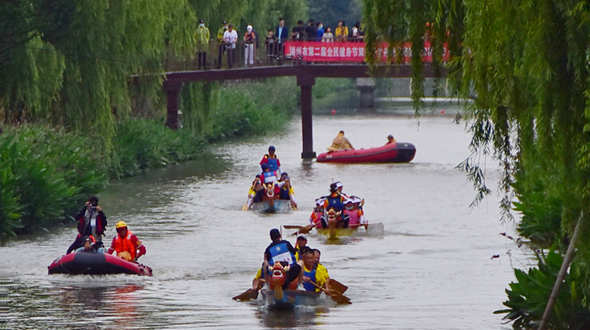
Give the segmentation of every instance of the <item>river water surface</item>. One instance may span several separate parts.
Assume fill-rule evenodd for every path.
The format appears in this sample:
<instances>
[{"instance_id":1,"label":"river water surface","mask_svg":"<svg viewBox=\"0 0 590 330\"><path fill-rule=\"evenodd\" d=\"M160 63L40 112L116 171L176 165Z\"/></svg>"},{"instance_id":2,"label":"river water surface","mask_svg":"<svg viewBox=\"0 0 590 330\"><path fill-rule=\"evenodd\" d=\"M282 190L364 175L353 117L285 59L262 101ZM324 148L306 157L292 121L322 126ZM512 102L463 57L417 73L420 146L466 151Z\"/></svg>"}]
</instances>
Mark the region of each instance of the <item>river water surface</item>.
<instances>
[{"instance_id":1,"label":"river water surface","mask_svg":"<svg viewBox=\"0 0 590 330\"><path fill-rule=\"evenodd\" d=\"M514 231L512 223L503 224L498 221L498 196L494 193L476 208L468 208L475 193L464 174L454 167L468 155L469 135L462 124L456 125L450 117L413 118L378 115L372 116L315 116L314 121L315 152L322 152L341 128L356 148L383 144L388 133L393 133L398 141L412 142L418 150L411 164L339 165L301 162L301 121L295 118L284 134L215 147L218 158L210 157L115 183L99 196L109 222L106 243L115 235L114 223L122 218L146 245L149 253L140 260L154 269L154 276L150 278L126 275L104 276L83 276L47 275L47 266L68 247L76 232L74 226L26 240L14 241L0 248L0 328L200 328L419 329L509 329L493 311L502 308L507 284L514 278L512 266L523 267L529 262L525 253L498 233ZM332 277L350 286L346 294L352 301L351 305L335 306L329 300L320 308L304 308L288 313L268 312L256 302L235 302L231 298L249 287L269 240L268 231L283 224L306 224L315 198L327 194L329 185L334 180L342 181L345 192L365 197L365 214L371 223L384 223L383 235L350 238L334 244L311 232L307 244L322 251L322 260ZM284 171L288 172L293 182L299 209L287 214L266 215L241 211L249 185L269 144L275 144ZM498 173L489 159L487 173L489 182L496 182Z\"/></svg>"}]
</instances>

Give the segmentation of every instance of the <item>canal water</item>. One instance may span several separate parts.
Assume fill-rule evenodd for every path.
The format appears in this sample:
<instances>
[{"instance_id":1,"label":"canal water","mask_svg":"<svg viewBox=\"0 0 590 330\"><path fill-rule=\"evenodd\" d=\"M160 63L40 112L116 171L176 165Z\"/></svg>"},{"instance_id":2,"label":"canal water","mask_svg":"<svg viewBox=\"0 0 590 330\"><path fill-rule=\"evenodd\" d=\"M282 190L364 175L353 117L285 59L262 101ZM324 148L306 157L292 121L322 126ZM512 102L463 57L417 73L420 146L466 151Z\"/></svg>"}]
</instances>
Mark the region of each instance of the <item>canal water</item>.
<instances>
[{"instance_id":1,"label":"canal water","mask_svg":"<svg viewBox=\"0 0 590 330\"><path fill-rule=\"evenodd\" d=\"M76 234L74 226L25 240L13 241L0 248L0 328L212 328L235 329L274 328L343 329L509 329L493 311L502 308L507 284L514 278L512 267L524 267L530 263L526 254L499 233L514 233L514 223L499 223L498 195L496 190L476 208L468 208L475 192L463 173L454 167L468 155L469 136L463 123L456 124L453 117L429 117L419 119L389 115L359 116L315 116L314 121L314 144L316 152L323 152L339 130L343 130L356 148L382 145L390 132L398 141L414 143L418 151L411 164L380 164L342 165L301 162L301 127L299 118L292 121L283 134L218 146L212 151L219 156L205 155L203 159L118 182L98 196L109 221L107 243L115 236L114 222L124 219L147 247L148 253L139 260L152 267L155 275L150 278L126 275L104 276L83 276L47 275L47 265L64 252ZM370 223L383 223L384 231L374 235L349 238L333 244L312 232L307 245L322 250L322 260L332 277L349 286L346 294L352 301L352 305L336 306L327 299L320 307L301 308L289 313L268 312L256 302L235 302L231 298L249 287L269 240L269 229L286 224L306 224L315 198L328 193L329 184L337 179L344 184L344 192L366 198L365 213ZM266 215L241 211L247 195L248 186L259 169L258 163L270 144L275 145L284 171L292 178L299 209L287 214ZM486 173L493 189L499 173L493 161L488 158ZM294 241L288 230L283 235Z\"/></svg>"}]
</instances>

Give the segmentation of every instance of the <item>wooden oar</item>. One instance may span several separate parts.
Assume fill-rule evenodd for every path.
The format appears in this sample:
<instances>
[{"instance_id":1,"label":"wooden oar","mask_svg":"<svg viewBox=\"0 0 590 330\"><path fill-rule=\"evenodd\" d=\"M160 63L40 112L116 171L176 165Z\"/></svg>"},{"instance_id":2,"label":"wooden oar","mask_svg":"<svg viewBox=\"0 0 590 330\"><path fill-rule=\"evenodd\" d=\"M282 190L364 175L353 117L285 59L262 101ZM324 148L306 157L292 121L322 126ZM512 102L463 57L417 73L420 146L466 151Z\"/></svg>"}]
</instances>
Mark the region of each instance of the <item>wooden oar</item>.
<instances>
[{"instance_id":1,"label":"wooden oar","mask_svg":"<svg viewBox=\"0 0 590 330\"><path fill-rule=\"evenodd\" d=\"M348 289L348 287L338 281L331 278L329 278L328 281L328 287L329 287L331 291L332 289L342 294Z\"/></svg>"},{"instance_id":2,"label":"wooden oar","mask_svg":"<svg viewBox=\"0 0 590 330\"><path fill-rule=\"evenodd\" d=\"M333 291L327 290L321 287L314 282L309 280L309 284L310 283L332 298L336 303L341 304L351 304L351 302L349 298L340 293L336 291Z\"/></svg>"},{"instance_id":3,"label":"wooden oar","mask_svg":"<svg viewBox=\"0 0 590 330\"><path fill-rule=\"evenodd\" d=\"M232 298L233 300L240 301L247 301L251 299L256 299L258 295L260 289L256 289L250 288L248 289L242 293Z\"/></svg>"},{"instance_id":4,"label":"wooden oar","mask_svg":"<svg viewBox=\"0 0 590 330\"><path fill-rule=\"evenodd\" d=\"M286 229L300 229L306 226L298 225L283 225L282 227Z\"/></svg>"}]
</instances>

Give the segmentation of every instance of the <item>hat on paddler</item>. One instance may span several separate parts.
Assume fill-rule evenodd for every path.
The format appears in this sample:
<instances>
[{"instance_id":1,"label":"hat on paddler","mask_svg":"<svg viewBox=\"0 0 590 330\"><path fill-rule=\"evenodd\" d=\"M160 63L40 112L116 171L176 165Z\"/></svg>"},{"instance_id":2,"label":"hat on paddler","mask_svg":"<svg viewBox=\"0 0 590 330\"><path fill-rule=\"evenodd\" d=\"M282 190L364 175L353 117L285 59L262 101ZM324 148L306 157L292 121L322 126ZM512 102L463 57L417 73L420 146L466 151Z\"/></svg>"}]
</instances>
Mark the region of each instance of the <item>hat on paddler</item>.
<instances>
[{"instance_id":1,"label":"hat on paddler","mask_svg":"<svg viewBox=\"0 0 590 330\"><path fill-rule=\"evenodd\" d=\"M122 221L117 222L115 226L116 228L117 229L127 227L126 223L125 222L121 220Z\"/></svg>"}]
</instances>

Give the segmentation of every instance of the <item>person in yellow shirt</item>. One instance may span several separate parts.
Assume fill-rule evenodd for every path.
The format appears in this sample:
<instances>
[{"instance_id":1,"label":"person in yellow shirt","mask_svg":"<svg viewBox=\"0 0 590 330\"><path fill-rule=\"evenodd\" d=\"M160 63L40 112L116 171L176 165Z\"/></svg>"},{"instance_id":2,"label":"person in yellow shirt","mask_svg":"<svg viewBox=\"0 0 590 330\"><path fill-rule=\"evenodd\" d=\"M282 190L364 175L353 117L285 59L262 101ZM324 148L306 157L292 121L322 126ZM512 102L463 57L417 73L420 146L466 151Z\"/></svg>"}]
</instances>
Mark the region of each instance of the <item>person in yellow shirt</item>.
<instances>
[{"instance_id":1,"label":"person in yellow shirt","mask_svg":"<svg viewBox=\"0 0 590 330\"><path fill-rule=\"evenodd\" d=\"M317 249L313 249L314 257L314 264L316 268L316 277L318 280L318 282L324 283L328 283L329 278L330 279L327 268L323 265L320 262L321 252Z\"/></svg>"},{"instance_id":2,"label":"person in yellow shirt","mask_svg":"<svg viewBox=\"0 0 590 330\"><path fill-rule=\"evenodd\" d=\"M334 37L336 42L346 42L348 39L349 32L348 28L345 24L344 21L340 20L339 22L338 20L337 26L334 31Z\"/></svg>"},{"instance_id":3,"label":"person in yellow shirt","mask_svg":"<svg viewBox=\"0 0 590 330\"><path fill-rule=\"evenodd\" d=\"M303 288L307 291L314 292L318 292L322 290L318 287L325 287L327 278L326 277L327 272L323 274L323 271L318 269L315 264L315 255L312 249L307 248L302 251L303 256L302 279Z\"/></svg>"}]
</instances>

